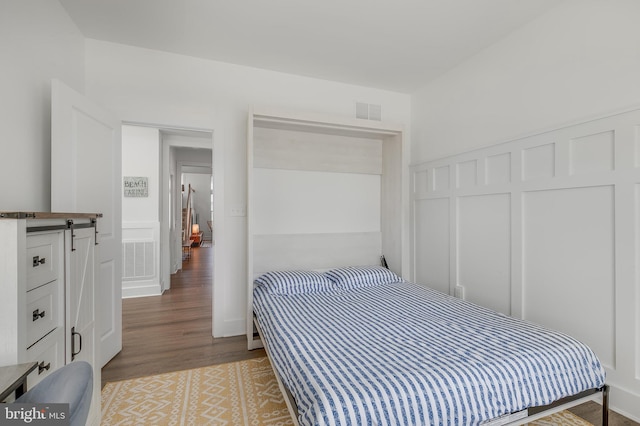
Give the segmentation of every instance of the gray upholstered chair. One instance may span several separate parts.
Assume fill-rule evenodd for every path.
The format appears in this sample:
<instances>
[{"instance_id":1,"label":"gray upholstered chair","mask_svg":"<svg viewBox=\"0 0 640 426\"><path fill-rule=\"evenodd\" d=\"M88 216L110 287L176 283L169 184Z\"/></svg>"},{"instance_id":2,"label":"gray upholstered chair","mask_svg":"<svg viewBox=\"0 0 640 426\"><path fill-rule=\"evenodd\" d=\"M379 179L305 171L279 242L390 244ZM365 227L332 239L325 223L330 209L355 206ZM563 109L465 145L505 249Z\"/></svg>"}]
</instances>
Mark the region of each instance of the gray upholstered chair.
<instances>
[{"instance_id":1,"label":"gray upholstered chair","mask_svg":"<svg viewBox=\"0 0 640 426\"><path fill-rule=\"evenodd\" d=\"M93 387L93 377L92 368L89 363L82 361L77 361L66 365L56 370L33 387L15 401L19 403L69 403L70 426L85 426L91 404Z\"/></svg>"}]
</instances>

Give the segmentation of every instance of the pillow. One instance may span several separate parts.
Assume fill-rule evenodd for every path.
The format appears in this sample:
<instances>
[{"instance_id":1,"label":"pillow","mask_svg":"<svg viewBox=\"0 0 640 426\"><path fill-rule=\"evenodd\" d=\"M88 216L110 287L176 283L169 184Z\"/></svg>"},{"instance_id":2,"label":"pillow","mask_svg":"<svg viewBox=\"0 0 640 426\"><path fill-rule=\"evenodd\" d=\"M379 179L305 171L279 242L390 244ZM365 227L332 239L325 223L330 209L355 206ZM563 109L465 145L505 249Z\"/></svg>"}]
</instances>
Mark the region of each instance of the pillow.
<instances>
[{"instance_id":1,"label":"pillow","mask_svg":"<svg viewBox=\"0 0 640 426\"><path fill-rule=\"evenodd\" d=\"M334 290L337 288L329 279L319 272L311 271L292 270L290 271L274 271L268 272L256 278L254 282L258 285L266 287L269 293L274 294L296 294L320 292Z\"/></svg>"},{"instance_id":2,"label":"pillow","mask_svg":"<svg viewBox=\"0 0 640 426\"><path fill-rule=\"evenodd\" d=\"M337 268L326 272L325 275L341 289L349 289L361 287L366 287L389 283L403 282L404 280L388 269L380 266L350 266L348 267Z\"/></svg>"}]
</instances>

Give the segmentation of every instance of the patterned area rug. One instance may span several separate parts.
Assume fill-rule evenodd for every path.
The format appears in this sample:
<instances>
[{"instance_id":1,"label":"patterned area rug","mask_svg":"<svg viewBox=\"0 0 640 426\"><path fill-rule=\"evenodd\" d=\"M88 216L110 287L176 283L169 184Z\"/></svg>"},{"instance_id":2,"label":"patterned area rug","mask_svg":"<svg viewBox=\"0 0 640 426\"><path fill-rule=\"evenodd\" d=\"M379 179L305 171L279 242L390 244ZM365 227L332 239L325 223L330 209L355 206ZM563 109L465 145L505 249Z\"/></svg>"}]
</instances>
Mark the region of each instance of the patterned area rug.
<instances>
[{"instance_id":1,"label":"patterned area rug","mask_svg":"<svg viewBox=\"0 0 640 426\"><path fill-rule=\"evenodd\" d=\"M536 426L592 426L592 424L568 411L562 411L530 423L527 425Z\"/></svg>"},{"instance_id":2,"label":"patterned area rug","mask_svg":"<svg viewBox=\"0 0 640 426\"><path fill-rule=\"evenodd\" d=\"M145 377L106 384L102 391L102 425L276 425L292 424L290 417L269 362L266 357L244 361Z\"/></svg>"},{"instance_id":3,"label":"patterned area rug","mask_svg":"<svg viewBox=\"0 0 640 426\"><path fill-rule=\"evenodd\" d=\"M102 425L234 425L275 425L282 426L293 425L268 359L264 357L250 360L151 376L117 382L107 383L102 390ZM591 424L567 411L563 411L529 424L537 426L590 426Z\"/></svg>"}]
</instances>

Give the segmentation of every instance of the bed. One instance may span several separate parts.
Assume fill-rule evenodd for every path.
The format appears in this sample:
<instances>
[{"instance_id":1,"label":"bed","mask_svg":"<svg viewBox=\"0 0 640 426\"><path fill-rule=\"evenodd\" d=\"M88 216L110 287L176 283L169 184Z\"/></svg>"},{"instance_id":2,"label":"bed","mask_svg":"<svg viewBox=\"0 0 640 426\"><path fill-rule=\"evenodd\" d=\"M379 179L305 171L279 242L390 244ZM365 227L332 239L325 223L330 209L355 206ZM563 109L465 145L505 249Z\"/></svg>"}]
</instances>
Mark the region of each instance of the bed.
<instances>
[{"instance_id":1,"label":"bed","mask_svg":"<svg viewBox=\"0 0 640 426\"><path fill-rule=\"evenodd\" d=\"M279 381L293 402L290 406L295 421L302 425L364 425L368 424L443 425L512 424L531 414L536 406L544 408L575 396L591 398L599 392L603 395L603 424L607 423L607 401L604 369L595 354L585 345L567 335L501 314L417 284L404 281L387 269L380 267L345 267L323 273L311 271L279 271L267 273L256 279L253 294L255 322Z\"/></svg>"}]
</instances>

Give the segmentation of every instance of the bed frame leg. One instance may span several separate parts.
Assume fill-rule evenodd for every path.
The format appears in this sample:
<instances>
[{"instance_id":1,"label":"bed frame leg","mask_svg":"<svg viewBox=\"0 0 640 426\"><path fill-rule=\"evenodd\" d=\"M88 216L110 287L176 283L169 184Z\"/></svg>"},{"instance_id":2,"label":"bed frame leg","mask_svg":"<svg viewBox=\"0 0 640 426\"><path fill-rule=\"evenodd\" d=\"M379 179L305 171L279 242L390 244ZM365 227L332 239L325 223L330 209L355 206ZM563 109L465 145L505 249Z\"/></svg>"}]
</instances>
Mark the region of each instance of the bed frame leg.
<instances>
[{"instance_id":1,"label":"bed frame leg","mask_svg":"<svg viewBox=\"0 0 640 426\"><path fill-rule=\"evenodd\" d=\"M603 394L602 399L603 397L602 404L602 426L608 426L609 408L609 387L608 385L604 385L602 389Z\"/></svg>"}]
</instances>

